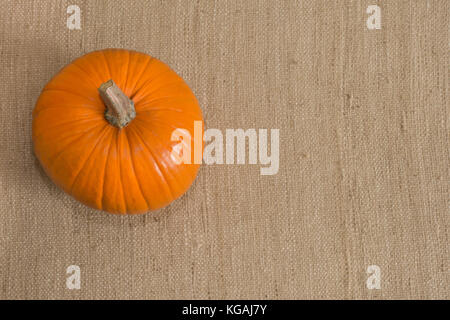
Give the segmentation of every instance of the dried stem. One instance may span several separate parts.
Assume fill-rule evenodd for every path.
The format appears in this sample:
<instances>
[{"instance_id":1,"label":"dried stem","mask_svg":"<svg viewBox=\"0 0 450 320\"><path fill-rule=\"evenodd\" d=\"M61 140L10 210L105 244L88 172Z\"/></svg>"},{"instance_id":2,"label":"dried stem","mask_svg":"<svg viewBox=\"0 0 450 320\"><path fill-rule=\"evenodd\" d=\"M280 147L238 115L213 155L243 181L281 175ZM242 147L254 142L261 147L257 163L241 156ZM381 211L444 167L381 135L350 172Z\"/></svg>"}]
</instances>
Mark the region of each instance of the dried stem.
<instances>
[{"instance_id":1,"label":"dried stem","mask_svg":"<svg viewBox=\"0 0 450 320\"><path fill-rule=\"evenodd\" d=\"M135 118L136 114L134 106L134 102L126 96L120 88L116 85L112 79L101 85L98 89L101 97L107 108L105 115L106 120L111 124L119 128L123 128L127 125Z\"/></svg>"}]
</instances>

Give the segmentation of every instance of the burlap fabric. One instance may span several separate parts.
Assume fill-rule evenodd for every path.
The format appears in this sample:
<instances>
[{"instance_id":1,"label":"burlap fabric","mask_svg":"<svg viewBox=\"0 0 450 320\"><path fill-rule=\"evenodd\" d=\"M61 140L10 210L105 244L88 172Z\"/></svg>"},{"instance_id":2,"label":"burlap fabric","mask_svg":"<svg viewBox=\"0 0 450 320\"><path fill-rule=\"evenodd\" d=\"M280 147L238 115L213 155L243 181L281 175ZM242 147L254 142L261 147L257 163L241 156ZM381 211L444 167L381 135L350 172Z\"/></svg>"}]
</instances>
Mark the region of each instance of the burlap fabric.
<instances>
[{"instance_id":1,"label":"burlap fabric","mask_svg":"<svg viewBox=\"0 0 450 320\"><path fill-rule=\"evenodd\" d=\"M450 298L449 277L449 1L230 1L49 1L1 0L0 11L0 297L5 299L198 298L206 299L239 298L345 298ZM280 128L280 169L277 175L260 176L259 165L204 165L188 194L165 209L141 216L115 216L89 209L62 192L45 176L32 152L31 113L41 89L60 68L84 53L107 47L129 48L147 53L166 62L187 81L200 102L208 128ZM373 3L381 6L382 29L368 30L366 8ZM70 290L66 288L66 267L77 264L81 270L81 290ZM381 290L369 290L366 286L368 265L381 267ZM69 30L66 25L68 5L81 7L81 30Z\"/></svg>"}]
</instances>

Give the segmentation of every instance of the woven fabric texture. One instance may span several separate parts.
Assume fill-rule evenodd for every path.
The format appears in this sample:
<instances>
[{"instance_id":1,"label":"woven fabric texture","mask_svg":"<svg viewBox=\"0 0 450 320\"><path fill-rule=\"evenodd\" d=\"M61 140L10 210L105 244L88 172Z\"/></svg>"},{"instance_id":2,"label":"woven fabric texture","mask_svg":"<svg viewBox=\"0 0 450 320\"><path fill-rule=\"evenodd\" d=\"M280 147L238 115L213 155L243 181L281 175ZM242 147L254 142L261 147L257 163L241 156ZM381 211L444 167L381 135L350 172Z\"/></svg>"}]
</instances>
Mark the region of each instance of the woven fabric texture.
<instances>
[{"instance_id":1,"label":"woven fabric texture","mask_svg":"<svg viewBox=\"0 0 450 320\"><path fill-rule=\"evenodd\" d=\"M137 299L299 299L450 298L449 273L449 135L449 1L364 1L255 1L79 1L0 0L0 299L99 299L110 298ZM260 165L203 165L193 186L186 195L161 211L138 216L115 216L87 208L57 188L45 174L33 154L31 134L32 110L41 90L56 72L75 58L91 51L111 47L138 50L163 60L185 79L199 100L208 129L280 128L280 168L276 175L260 176ZM66 286L67 266L78 265L81 271L81 290L69 290ZM381 7L381 29L369 30L366 24L369 4ZM67 6L76 4L81 10L81 30L67 28ZM369 290L366 285L368 265L380 266L381 289Z\"/></svg>"}]
</instances>

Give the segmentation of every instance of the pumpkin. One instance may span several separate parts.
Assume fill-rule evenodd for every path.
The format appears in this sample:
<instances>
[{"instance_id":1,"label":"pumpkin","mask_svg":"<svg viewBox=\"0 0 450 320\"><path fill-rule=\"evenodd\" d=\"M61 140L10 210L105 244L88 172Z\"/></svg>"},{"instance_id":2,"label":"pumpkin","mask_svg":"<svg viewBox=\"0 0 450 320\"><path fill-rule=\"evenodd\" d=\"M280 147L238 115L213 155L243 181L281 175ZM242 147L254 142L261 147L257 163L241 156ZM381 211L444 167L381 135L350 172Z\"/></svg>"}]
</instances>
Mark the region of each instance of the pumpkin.
<instances>
[{"instance_id":1,"label":"pumpkin","mask_svg":"<svg viewBox=\"0 0 450 320\"><path fill-rule=\"evenodd\" d=\"M171 141L174 129L183 128L194 138L194 121L201 121L203 134L203 117L196 98L182 78L161 61L143 53L119 49L107 49L89 53L77 59L62 69L43 89L34 107L32 133L35 153L46 173L63 190L87 206L112 213L127 214L141 213L158 209L167 205L187 191L197 175L200 164L179 163L170 155L178 141Z\"/></svg>"}]
</instances>

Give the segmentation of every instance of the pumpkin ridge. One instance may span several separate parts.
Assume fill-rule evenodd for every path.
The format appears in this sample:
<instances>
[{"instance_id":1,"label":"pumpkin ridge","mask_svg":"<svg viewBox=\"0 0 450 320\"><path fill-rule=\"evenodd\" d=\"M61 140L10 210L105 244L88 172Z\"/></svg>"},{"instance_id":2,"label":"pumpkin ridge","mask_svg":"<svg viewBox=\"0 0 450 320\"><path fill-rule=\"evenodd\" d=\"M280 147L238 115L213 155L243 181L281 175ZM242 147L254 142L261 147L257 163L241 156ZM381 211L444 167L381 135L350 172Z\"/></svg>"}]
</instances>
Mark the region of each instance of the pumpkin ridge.
<instances>
[{"instance_id":1,"label":"pumpkin ridge","mask_svg":"<svg viewBox=\"0 0 450 320\"><path fill-rule=\"evenodd\" d=\"M170 82L163 85L154 89L153 91L146 92L146 94L140 98L137 102L138 103L139 101L148 99L148 97L156 93L160 90L167 87L172 86L170 85L180 84L184 83L183 79L179 78L176 81ZM135 97L138 92L139 94L139 91L138 91L132 96ZM150 83L152 82L150 80L150 82L146 84L146 86ZM141 89L142 91L143 87L139 89L140 91ZM152 80L154 80L153 78Z\"/></svg>"},{"instance_id":2,"label":"pumpkin ridge","mask_svg":"<svg viewBox=\"0 0 450 320\"><path fill-rule=\"evenodd\" d=\"M110 69L108 60L104 52L105 51L101 51L102 54L104 59L106 68L108 72L108 78L112 79L112 76L111 69Z\"/></svg>"},{"instance_id":3,"label":"pumpkin ridge","mask_svg":"<svg viewBox=\"0 0 450 320\"><path fill-rule=\"evenodd\" d=\"M187 117L188 116L194 120L200 119L199 118L200 114L197 114L190 112L178 109L168 108L147 108L139 111L139 114L153 114L159 112L174 112L179 113Z\"/></svg>"},{"instance_id":4,"label":"pumpkin ridge","mask_svg":"<svg viewBox=\"0 0 450 320\"><path fill-rule=\"evenodd\" d=\"M91 100L87 97L75 92L68 90L65 88L44 88L42 92L42 93L52 91L57 91L69 93L75 96L80 97L86 100L87 101L91 101L89 102L94 103L95 100Z\"/></svg>"},{"instance_id":5,"label":"pumpkin ridge","mask_svg":"<svg viewBox=\"0 0 450 320\"><path fill-rule=\"evenodd\" d=\"M144 102L140 102L139 105L143 106L151 103L163 101L167 99L174 98L173 96L163 96L165 97L160 97L156 99L149 99L149 100Z\"/></svg>"},{"instance_id":6,"label":"pumpkin ridge","mask_svg":"<svg viewBox=\"0 0 450 320\"><path fill-rule=\"evenodd\" d=\"M159 176L163 178L169 189L170 195L171 197L175 198L175 195L170 184L169 183L167 178L161 168L154 155L152 150L151 150L150 146L148 146L146 142L141 136L137 134L136 136L138 136L141 141L142 141L144 146L146 147L158 170L158 171L160 174ZM137 127L137 125L135 125L136 129L139 131Z\"/></svg>"},{"instance_id":7,"label":"pumpkin ridge","mask_svg":"<svg viewBox=\"0 0 450 320\"><path fill-rule=\"evenodd\" d=\"M154 107L144 107L143 109L139 110L137 110L141 108L136 108L136 112L138 112L141 114L149 114L160 112L174 112L182 114L187 117L189 117L188 116L194 120L203 118L202 117L202 113L200 112L194 112L182 109L173 108L169 107L165 107L161 106L164 104L158 104Z\"/></svg>"},{"instance_id":8,"label":"pumpkin ridge","mask_svg":"<svg viewBox=\"0 0 450 320\"><path fill-rule=\"evenodd\" d=\"M94 127L85 132L79 133L74 139L70 139L70 142L65 145L60 151L55 154L50 158L49 157L49 162L52 162L52 167L60 155L67 151L67 147L82 138L85 134L89 133L95 129L99 129L96 127L98 126ZM68 138L74 136L65 137L67 138L65 139L69 140ZM34 138L36 139L36 135Z\"/></svg>"},{"instance_id":9,"label":"pumpkin ridge","mask_svg":"<svg viewBox=\"0 0 450 320\"><path fill-rule=\"evenodd\" d=\"M134 94L137 83L139 79L145 71L148 66L153 59L154 61L154 58L150 56L147 57L149 57L147 61L144 66L141 67L141 73L140 71L139 75L136 75L136 79L138 79L134 84L133 88L130 88L130 92L133 94L131 96ZM129 74L128 76L127 74L127 80L128 78ZM131 97L129 98L132 99Z\"/></svg>"},{"instance_id":10,"label":"pumpkin ridge","mask_svg":"<svg viewBox=\"0 0 450 320\"><path fill-rule=\"evenodd\" d=\"M104 131L99 133L100 138L91 152L87 157L82 167L75 178L72 174L71 180L67 179L67 185L71 184L70 194L78 200L95 209L99 209L101 205L99 202L101 198L102 186L103 185L102 174L103 165L106 160L105 154L108 150L110 137L114 133L114 129L108 126ZM80 161L77 164L79 170ZM75 169L72 173L76 173Z\"/></svg>"},{"instance_id":11,"label":"pumpkin ridge","mask_svg":"<svg viewBox=\"0 0 450 320\"><path fill-rule=\"evenodd\" d=\"M140 101L140 102L135 105L137 105L142 108L142 107L158 102L163 102L171 99L175 99L177 97L171 96L163 96L165 97L160 97L153 99L146 99L146 101ZM185 102L190 101L187 99L182 97L181 100L183 100L183 102ZM195 98L193 97L192 96L191 102L197 102Z\"/></svg>"},{"instance_id":12,"label":"pumpkin ridge","mask_svg":"<svg viewBox=\"0 0 450 320\"><path fill-rule=\"evenodd\" d=\"M128 208L127 203L125 197L123 186L122 175L122 171L120 158L118 155L117 159L118 163L118 168L119 170L118 175L118 179L120 186L120 188L119 188L121 192L123 204L125 208L124 213L122 214L125 214L127 212ZM121 154L120 151L119 135L121 134L121 130L117 130L116 139L116 149L118 154Z\"/></svg>"},{"instance_id":13,"label":"pumpkin ridge","mask_svg":"<svg viewBox=\"0 0 450 320\"><path fill-rule=\"evenodd\" d=\"M130 160L131 165L135 178L137 184L140 192L148 208L150 208L150 206L143 192L142 185L141 187L140 181L137 175L135 170L134 157L134 153L131 148L130 142L128 137L128 133L126 129L125 132L125 139L128 145L128 149L129 147L131 162Z\"/></svg>"},{"instance_id":14,"label":"pumpkin ridge","mask_svg":"<svg viewBox=\"0 0 450 320\"><path fill-rule=\"evenodd\" d=\"M35 135L36 138L38 138L45 134L45 131L48 130L54 130L72 123L75 122L81 123L98 122L102 120L102 117L97 118L93 119L89 119L92 117L90 116L86 116L88 117L76 119L72 119L68 121L63 122L51 127L48 127L39 134ZM92 128L96 127L96 125L95 124Z\"/></svg>"},{"instance_id":15,"label":"pumpkin ridge","mask_svg":"<svg viewBox=\"0 0 450 320\"><path fill-rule=\"evenodd\" d=\"M100 210L103 210L105 206L104 203L104 195L106 176L106 170L110 155L110 152L112 143L111 141L109 142L108 151L105 163L103 167L103 171L102 178L103 176L102 184L102 188L100 192L101 197L100 198Z\"/></svg>"},{"instance_id":16,"label":"pumpkin ridge","mask_svg":"<svg viewBox=\"0 0 450 320\"><path fill-rule=\"evenodd\" d=\"M96 84L93 83L91 79L92 75L90 74L82 68L77 64L77 60L76 60L71 64L75 66L84 73L87 77L86 77L90 83L90 84L96 88L97 88Z\"/></svg>"},{"instance_id":17,"label":"pumpkin ridge","mask_svg":"<svg viewBox=\"0 0 450 320\"><path fill-rule=\"evenodd\" d=\"M152 119L151 121L147 121L142 118L139 118L139 120L148 124L152 124L150 125L157 123L155 124L159 123L160 125L164 125L164 127L168 127L173 129L176 130L180 129L184 129L186 128L181 128L171 124L160 121L157 119ZM158 137L146 126L143 128L149 129L152 134L159 140L160 140L160 137ZM190 138L191 142L192 140L192 135Z\"/></svg>"},{"instance_id":18,"label":"pumpkin ridge","mask_svg":"<svg viewBox=\"0 0 450 320\"><path fill-rule=\"evenodd\" d=\"M66 106L68 107L77 106L81 106L87 109L91 109L97 111L103 111L102 104L99 105L100 101L95 101L95 99L90 99L86 97L83 97L82 101L71 102L67 104L64 102L58 102L58 105L53 102L62 96L66 96L75 97L77 100L80 96L74 93L73 93L58 89L46 89L42 91L40 96L36 103L36 107L33 111L33 114L38 113L41 109L45 109L48 107ZM56 92L57 97L54 97ZM52 101L45 101L50 99Z\"/></svg>"},{"instance_id":19,"label":"pumpkin ridge","mask_svg":"<svg viewBox=\"0 0 450 320\"><path fill-rule=\"evenodd\" d=\"M71 186L69 189L72 194L72 191L76 181L78 178L81 172L83 171L84 167L95 149L102 138L103 139L106 134L107 130L104 130L109 127L108 124L105 124L103 128L101 130L98 138L94 146L91 150L78 171L72 183L71 182Z\"/></svg>"},{"instance_id":20,"label":"pumpkin ridge","mask_svg":"<svg viewBox=\"0 0 450 320\"><path fill-rule=\"evenodd\" d=\"M111 78L110 74L104 53L102 51L104 50L98 50L90 53L76 60L83 61L84 64L88 65L93 68L93 73L98 77L99 81L99 82L103 82L106 80ZM86 57L91 56L89 55L94 55L95 53L99 55L94 58L98 59L97 63L102 63L102 65L93 64L91 60L92 59L86 59ZM99 70L103 70L104 72L105 68L108 72L108 74L106 77L103 73L99 73ZM81 60L81 58L85 58L85 59Z\"/></svg>"},{"instance_id":21,"label":"pumpkin ridge","mask_svg":"<svg viewBox=\"0 0 450 320\"><path fill-rule=\"evenodd\" d=\"M125 74L125 83L123 85L123 91L126 91L127 87L128 80L128 76L130 64L130 53L129 51L125 51L127 52L127 58L128 56L127 63Z\"/></svg>"},{"instance_id":22,"label":"pumpkin ridge","mask_svg":"<svg viewBox=\"0 0 450 320\"><path fill-rule=\"evenodd\" d=\"M92 108L80 105L67 105L67 104L63 106L59 105L50 106L44 105L38 110L34 113L34 116L37 117L40 113L42 111L49 109L56 109L60 108L64 110L65 109L71 108L76 109L81 109L85 110L87 109L92 110L93 114L103 115L103 114L100 110L96 108Z\"/></svg>"},{"instance_id":23,"label":"pumpkin ridge","mask_svg":"<svg viewBox=\"0 0 450 320\"><path fill-rule=\"evenodd\" d=\"M164 143L161 142L161 138L153 132L154 131L150 129L149 126L144 126L141 128L146 129L147 129L150 134L154 136L155 140L156 141L157 141L161 148L162 147L166 147ZM171 125L168 125L171 127L175 129L179 129L178 128ZM173 180L176 184L177 180L177 179L173 179ZM191 141L193 141L192 135L190 138ZM135 126L139 126L140 127L138 124L135 124ZM156 123L160 122L158 121L154 122ZM170 176L174 177L173 175ZM143 120L142 118L141 120ZM144 120L143 122L145 122ZM170 185L169 186L170 188Z\"/></svg>"},{"instance_id":24,"label":"pumpkin ridge","mask_svg":"<svg viewBox=\"0 0 450 320\"><path fill-rule=\"evenodd\" d=\"M174 71L169 68L169 69L165 70L157 75L154 76L144 81L145 82L141 84L139 88L134 91L130 98L131 99L141 90L150 83L151 83L156 80L161 76L172 71L172 72Z\"/></svg>"}]
</instances>

